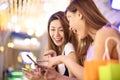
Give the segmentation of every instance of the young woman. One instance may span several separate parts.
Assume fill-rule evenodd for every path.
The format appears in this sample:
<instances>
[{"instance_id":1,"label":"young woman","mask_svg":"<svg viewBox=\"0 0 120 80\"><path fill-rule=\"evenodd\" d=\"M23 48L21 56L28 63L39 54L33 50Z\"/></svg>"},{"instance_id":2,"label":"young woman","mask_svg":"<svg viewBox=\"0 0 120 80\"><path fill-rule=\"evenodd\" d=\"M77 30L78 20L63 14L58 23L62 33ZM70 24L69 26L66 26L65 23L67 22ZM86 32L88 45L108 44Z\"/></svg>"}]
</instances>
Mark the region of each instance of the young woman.
<instances>
[{"instance_id":1,"label":"young woman","mask_svg":"<svg viewBox=\"0 0 120 80\"><path fill-rule=\"evenodd\" d=\"M78 48L77 53L79 61L83 63L85 59L86 60L90 60L95 59L97 60L102 59L103 55L103 54L105 51L105 40L109 37L114 37L120 40L120 32L116 31L118 30L114 28L116 27L112 27L112 26L106 18L101 14L93 1L94 0L72 0L72 1L68 7L67 6L66 12L66 16L69 22L70 27L69 29L78 35L79 39L79 44L80 44ZM49 58L49 59L45 61L48 61L49 63L49 67L53 67L55 65L62 63L64 63L67 67L73 74L76 78L80 80L84 80L84 68L80 65L72 60L68 57L64 56L56 56L58 57ZM110 40L108 46L110 57L113 59L118 59L116 48L116 43L112 40ZM59 79L58 79L56 75L56 79L58 80L62 80L64 79L66 80L70 80L70 77L69 79L64 76L62 76L58 75Z\"/></svg>"},{"instance_id":2,"label":"young woman","mask_svg":"<svg viewBox=\"0 0 120 80\"><path fill-rule=\"evenodd\" d=\"M50 18L48 22L48 51L43 54L46 56L54 57L56 56L63 55L61 56L66 56L73 60L73 61L77 62L77 58L75 52L75 51L77 48L78 42L77 44L77 39L74 33L72 32L70 32L69 27L69 25L66 17L65 16L64 12L60 11L59 11L55 13L50 17ZM59 64L56 69L57 69L60 74L62 75L71 76L69 77L73 76L69 70L69 68L68 70L64 64ZM36 73L34 76L34 72L30 71L30 73L26 71L26 72L24 71L27 77L31 80L33 80L31 79L35 80L35 75L37 80L39 80L37 79L41 77L37 76L36 77ZM39 74L40 76L40 73Z\"/></svg>"},{"instance_id":3,"label":"young woman","mask_svg":"<svg viewBox=\"0 0 120 80\"><path fill-rule=\"evenodd\" d=\"M48 22L48 51L43 54L46 55L51 55L53 58L53 54L54 56L63 55L64 55L69 57L75 61L77 61L75 53L75 49L77 48L77 40L74 33L70 32L69 29L69 25L64 13L65 12L60 11L58 12L57 12L51 16ZM65 64L59 64L58 66L58 70L61 74L69 76L67 75L69 75L67 69L64 65Z\"/></svg>"}]
</instances>

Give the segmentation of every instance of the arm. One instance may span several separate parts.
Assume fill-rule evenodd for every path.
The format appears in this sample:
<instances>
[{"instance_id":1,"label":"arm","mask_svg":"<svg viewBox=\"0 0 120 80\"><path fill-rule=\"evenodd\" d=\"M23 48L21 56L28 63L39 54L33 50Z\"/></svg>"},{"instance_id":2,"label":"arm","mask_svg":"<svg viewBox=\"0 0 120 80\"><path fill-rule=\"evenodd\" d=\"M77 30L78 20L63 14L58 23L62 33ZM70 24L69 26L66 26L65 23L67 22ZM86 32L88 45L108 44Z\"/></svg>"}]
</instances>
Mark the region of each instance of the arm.
<instances>
[{"instance_id":1,"label":"arm","mask_svg":"<svg viewBox=\"0 0 120 80\"><path fill-rule=\"evenodd\" d=\"M44 76L41 74L41 71L36 71L32 70L22 69L22 71L23 71L26 78L30 80L45 80Z\"/></svg>"},{"instance_id":2,"label":"arm","mask_svg":"<svg viewBox=\"0 0 120 80\"><path fill-rule=\"evenodd\" d=\"M56 69L50 68L46 71L45 76L46 80L77 80L79 79L69 77L67 76L62 75L55 70Z\"/></svg>"},{"instance_id":3,"label":"arm","mask_svg":"<svg viewBox=\"0 0 120 80\"><path fill-rule=\"evenodd\" d=\"M67 55L66 56L68 57L77 63L78 63L76 55L74 52L72 52ZM69 77L74 77L73 73L71 72L69 68L68 69L69 73Z\"/></svg>"},{"instance_id":4,"label":"arm","mask_svg":"<svg viewBox=\"0 0 120 80\"><path fill-rule=\"evenodd\" d=\"M53 66L58 64L63 63L68 67L66 68L70 68L69 69L77 79L82 80L84 80L84 69L83 71L84 68L74 61L68 57L66 56L56 56L58 57L53 57L48 60L48 65L49 67L53 67Z\"/></svg>"},{"instance_id":5,"label":"arm","mask_svg":"<svg viewBox=\"0 0 120 80\"><path fill-rule=\"evenodd\" d=\"M64 50L64 55L68 57L72 60L76 62L77 63L78 63L76 53L75 55L75 50L73 44L69 42L65 45ZM74 77L74 76L70 70L69 69L68 67L69 77Z\"/></svg>"}]
</instances>

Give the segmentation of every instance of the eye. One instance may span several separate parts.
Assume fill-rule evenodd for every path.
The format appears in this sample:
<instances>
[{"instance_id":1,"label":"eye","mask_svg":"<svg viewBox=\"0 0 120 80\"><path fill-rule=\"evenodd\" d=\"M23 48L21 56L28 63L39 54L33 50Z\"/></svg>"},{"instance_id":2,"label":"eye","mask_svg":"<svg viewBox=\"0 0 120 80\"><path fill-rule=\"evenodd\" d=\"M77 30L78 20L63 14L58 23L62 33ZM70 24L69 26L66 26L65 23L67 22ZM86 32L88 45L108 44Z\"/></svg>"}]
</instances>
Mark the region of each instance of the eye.
<instances>
[{"instance_id":1,"label":"eye","mask_svg":"<svg viewBox=\"0 0 120 80\"><path fill-rule=\"evenodd\" d=\"M58 30L60 31L64 31L62 27Z\"/></svg>"},{"instance_id":2,"label":"eye","mask_svg":"<svg viewBox=\"0 0 120 80\"><path fill-rule=\"evenodd\" d=\"M50 31L55 31L55 29L50 29Z\"/></svg>"},{"instance_id":3,"label":"eye","mask_svg":"<svg viewBox=\"0 0 120 80\"><path fill-rule=\"evenodd\" d=\"M60 31L65 31L62 29L60 29Z\"/></svg>"}]
</instances>

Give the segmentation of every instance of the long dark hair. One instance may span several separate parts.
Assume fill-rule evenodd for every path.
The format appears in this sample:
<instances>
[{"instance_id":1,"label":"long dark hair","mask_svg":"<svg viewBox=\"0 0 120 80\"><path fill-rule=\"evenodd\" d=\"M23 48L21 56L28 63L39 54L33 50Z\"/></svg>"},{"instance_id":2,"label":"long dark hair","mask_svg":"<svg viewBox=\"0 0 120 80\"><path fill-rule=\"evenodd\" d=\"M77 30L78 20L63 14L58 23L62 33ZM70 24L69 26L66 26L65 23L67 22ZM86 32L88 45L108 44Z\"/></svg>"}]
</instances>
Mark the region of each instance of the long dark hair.
<instances>
[{"instance_id":1,"label":"long dark hair","mask_svg":"<svg viewBox=\"0 0 120 80\"><path fill-rule=\"evenodd\" d=\"M49 50L52 49L56 51L57 53L57 55L61 55L63 47L64 47L64 46L67 42L71 42L76 50L77 48L77 43L78 45L77 40L74 34L74 33L69 30L69 25L66 17L65 16L64 12L60 11L59 11L55 13L50 17L50 18L48 22L48 48ZM49 33L50 23L54 20L59 20L62 25L64 33L65 38L64 45L60 46L56 46L52 40ZM60 49L61 47L62 49Z\"/></svg>"},{"instance_id":2,"label":"long dark hair","mask_svg":"<svg viewBox=\"0 0 120 80\"><path fill-rule=\"evenodd\" d=\"M68 7L67 6L66 12L69 11L73 13L76 13L77 11L81 11L80 12L83 16L84 21L85 19L85 24L87 28L88 26L94 28L92 29L98 30L108 23L109 23L108 21L100 12L93 1L94 0L72 0ZM88 48L91 43L93 42L92 38L88 35L88 36L81 40L78 47L77 52L78 58L79 56L80 62L82 59L82 61L84 60L87 53ZM95 34L94 32L93 34Z\"/></svg>"}]
</instances>

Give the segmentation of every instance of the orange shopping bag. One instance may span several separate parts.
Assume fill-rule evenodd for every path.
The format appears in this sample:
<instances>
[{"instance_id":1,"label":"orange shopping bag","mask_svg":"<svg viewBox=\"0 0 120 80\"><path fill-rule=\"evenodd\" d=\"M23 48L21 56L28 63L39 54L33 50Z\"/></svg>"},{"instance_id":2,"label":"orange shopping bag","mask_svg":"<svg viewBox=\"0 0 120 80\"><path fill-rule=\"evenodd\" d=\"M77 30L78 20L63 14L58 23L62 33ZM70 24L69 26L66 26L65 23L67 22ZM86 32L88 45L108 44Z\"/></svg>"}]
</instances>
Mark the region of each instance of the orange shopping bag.
<instances>
[{"instance_id":1,"label":"orange shopping bag","mask_svg":"<svg viewBox=\"0 0 120 80\"><path fill-rule=\"evenodd\" d=\"M107 44L110 39L112 39L116 41L119 42L119 40L116 40L116 38L110 37L108 39L107 38L105 43L105 52L103 56L103 60L91 60L91 61L86 61L84 62L84 78L85 78L85 80L99 80L99 68L101 66L107 65L108 63L118 63L118 60L110 60L110 57L108 52ZM107 60L105 60L105 57L107 58ZM120 50L117 48L117 50ZM117 45L118 45L118 44ZM118 51L119 52L119 51ZM120 55L119 56L120 56Z\"/></svg>"}]
</instances>

